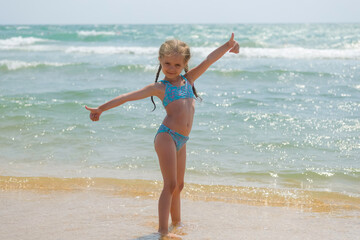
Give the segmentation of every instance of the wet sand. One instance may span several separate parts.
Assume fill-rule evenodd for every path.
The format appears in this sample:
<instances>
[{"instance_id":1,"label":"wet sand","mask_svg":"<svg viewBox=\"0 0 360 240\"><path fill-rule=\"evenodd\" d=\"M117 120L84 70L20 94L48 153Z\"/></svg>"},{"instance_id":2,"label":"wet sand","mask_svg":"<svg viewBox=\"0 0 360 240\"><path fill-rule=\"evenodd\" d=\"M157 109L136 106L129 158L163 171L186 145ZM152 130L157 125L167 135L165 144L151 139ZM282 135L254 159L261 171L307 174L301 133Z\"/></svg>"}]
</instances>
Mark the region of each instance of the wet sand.
<instances>
[{"instance_id":1,"label":"wet sand","mask_svg":"<svg viewBox=\"0 0 360 240\"><path fill-rule=\"evenodd\" d=\"M156 233L158 224L157 211L157 200L140 197L129 197L92 190L88 191L52 191L42 192L31 190L2 190L0 201L0 239L24 240L31 239L118 239L130 239L134 240L157 239ZM209 201L196 201L185 199L182 203L182 215L184 226L174 232L181 234L183 239L317 239L359 239L360 233L360 215L358 211L317 213L294 208L267 206L252 206L244 204Z\"/></svg>"}]
</instances>

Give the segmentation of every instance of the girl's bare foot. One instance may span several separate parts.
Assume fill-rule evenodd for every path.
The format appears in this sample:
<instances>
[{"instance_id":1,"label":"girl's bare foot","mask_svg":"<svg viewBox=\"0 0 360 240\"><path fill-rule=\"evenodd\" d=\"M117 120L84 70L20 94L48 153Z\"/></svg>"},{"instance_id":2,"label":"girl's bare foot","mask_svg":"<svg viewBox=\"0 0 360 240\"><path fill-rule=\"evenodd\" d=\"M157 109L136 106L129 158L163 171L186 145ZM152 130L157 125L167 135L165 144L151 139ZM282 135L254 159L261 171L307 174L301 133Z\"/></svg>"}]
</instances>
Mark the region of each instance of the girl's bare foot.
<instances>
[{"instance_id":1,"label":"girl's bare foot","mask_svg":"<svg viewBox=\"0 0 360 240\"><path fill-rule=\"evenodd\" d=\"M186 235L188 234L184 232L184 227L186 226L181 222L179 222L175 224L173 223L172 223L169 229L169 231L178 235Z\"/></svg>"},{"instance_id":2,"label":"girl's bare foot","mask_svg":"<svg viewBox=\"0 0 360 240\"><path fill-rule=\"evenodd\" d=\"M161 236L160 240L176 239L180 240L181 239L182 239L180 236L172 233L169 233L165 234L161 234Z\"/></svg>"}]
</instances>

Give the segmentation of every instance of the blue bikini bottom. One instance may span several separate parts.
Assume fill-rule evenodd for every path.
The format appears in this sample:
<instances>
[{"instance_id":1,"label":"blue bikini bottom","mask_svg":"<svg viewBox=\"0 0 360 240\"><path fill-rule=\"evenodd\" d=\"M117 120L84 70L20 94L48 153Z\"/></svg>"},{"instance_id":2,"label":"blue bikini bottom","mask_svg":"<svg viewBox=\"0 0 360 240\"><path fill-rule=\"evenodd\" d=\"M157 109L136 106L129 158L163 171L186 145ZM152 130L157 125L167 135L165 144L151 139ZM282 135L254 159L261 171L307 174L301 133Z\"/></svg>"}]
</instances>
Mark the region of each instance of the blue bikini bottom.
<instances>
[{"instance_id":1,"label":"blue bikini bottom","mask_svg":"<svg viewBox=\"0 0 360 240\"><path fill-rule=\"evenodd\" d=\"M189 137L185 136L182 135L174 131L167 127L163 124L159 127L159 128L157 133L155 137L160 133L166 132L167 133L171 136L176 146L177 151L179 151L183 146L189 139Z\"/></svg>"}]
</instances>

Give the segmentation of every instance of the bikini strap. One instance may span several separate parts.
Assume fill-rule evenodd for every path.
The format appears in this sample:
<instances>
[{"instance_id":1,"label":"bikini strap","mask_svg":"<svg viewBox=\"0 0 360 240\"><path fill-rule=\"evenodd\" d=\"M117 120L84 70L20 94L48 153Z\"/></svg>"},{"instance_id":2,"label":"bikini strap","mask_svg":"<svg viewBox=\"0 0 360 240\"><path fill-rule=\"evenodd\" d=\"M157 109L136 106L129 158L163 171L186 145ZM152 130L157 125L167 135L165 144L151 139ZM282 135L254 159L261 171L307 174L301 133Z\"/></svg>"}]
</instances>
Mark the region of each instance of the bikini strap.
<instances>
[{"instance_id":1,"label":"bikini strap","mask_svg":"<svg viewBox=\"0 0 360 240\"><path fill-rule=\"evenodd\" d=\"M185 76L181 74L180 75L184 80L188 81L186 77L185 79Z\"/></svg>"}]
</instances>

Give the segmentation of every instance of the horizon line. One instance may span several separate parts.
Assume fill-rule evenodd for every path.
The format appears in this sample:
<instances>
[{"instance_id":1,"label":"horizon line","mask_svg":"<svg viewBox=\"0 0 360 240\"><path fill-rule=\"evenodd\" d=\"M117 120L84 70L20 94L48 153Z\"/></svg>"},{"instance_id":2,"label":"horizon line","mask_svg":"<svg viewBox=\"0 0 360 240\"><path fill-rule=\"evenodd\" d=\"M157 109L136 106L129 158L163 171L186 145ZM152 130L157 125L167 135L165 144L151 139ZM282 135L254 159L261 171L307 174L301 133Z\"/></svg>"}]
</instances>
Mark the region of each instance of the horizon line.
<instances>
[{"instance_id":1,"label":"horizon line","mask_svg":"<svg viewBox=\"0 0 360 240\"><path fill-rule=\"evenodd\" d=\"M343 22L245 22L227 23L223 22L223 23L219 22L219 23L186 23L0 23L0 26L11 25L241 25L252 24L257 25L280 24L333 24L360 24L360 22L349 22L345 21Z\"/></svg>"}]
</instances>

